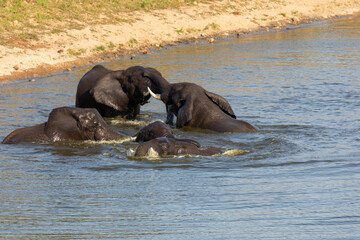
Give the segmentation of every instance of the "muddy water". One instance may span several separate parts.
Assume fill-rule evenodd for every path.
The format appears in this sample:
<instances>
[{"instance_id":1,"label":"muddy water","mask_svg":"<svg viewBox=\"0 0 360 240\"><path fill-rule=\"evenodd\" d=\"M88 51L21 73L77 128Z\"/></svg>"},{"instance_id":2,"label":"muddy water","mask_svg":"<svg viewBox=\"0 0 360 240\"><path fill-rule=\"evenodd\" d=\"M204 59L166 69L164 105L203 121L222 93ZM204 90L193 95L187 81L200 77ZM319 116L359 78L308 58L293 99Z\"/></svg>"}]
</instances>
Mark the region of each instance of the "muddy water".
<instances>
[{"instance_id":1,"label":"muddy water","mask_svg":"<svg viewBox=\"0 0 360 240\"><path fill-rule=\"evenodd\" d=\"M215 146L232 151L227 155L208 157L185 156L154 159L135 159L130 154L137 145L131 142L78 143L0 145L0 239L259 239L360 239L360 117L360 18L350 18L335 21L318 23L282 32L249 35L239 39L229 39L210 45L204 43L173 47L149 55L138 56L133 60L122 59L104 65L115 70L138 64L157 68L171 82L187 81L196 83L227 98L238 117L260 127L259 134L221 134L176 130L175 134L180 137L192 138L205 146ZM52 108L63 106L74 106L76 88L79 78L92 67L88 66L50 77L37 78L33 83L22 80L1 84L0 95L0 141L14 129L44 122ZM136 121L127 122L115 118L106 120L115 129L130 136L143 126L155 120L165 120L165 107L154 99L142 109Z\"/></svg>"}]
</instances>

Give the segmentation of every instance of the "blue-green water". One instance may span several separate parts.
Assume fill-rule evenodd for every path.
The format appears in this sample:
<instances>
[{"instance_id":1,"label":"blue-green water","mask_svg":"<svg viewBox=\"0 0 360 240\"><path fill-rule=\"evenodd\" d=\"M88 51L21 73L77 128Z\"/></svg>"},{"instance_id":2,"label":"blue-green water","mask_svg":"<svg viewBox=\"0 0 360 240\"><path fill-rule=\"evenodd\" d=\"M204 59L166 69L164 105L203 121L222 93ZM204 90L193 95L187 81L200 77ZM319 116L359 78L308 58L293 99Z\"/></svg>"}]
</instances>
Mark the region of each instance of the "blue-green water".
<instances>
[{"instance_id":1,"label":"blue-green water","mask_svg":"<svg viewBox=\"0 0 360 240\"><path fill-rule=\"evenodd\" d=\"M350 18L304 26L287 31L262 34L250 34L242 38L230 38L211 45L203 43L173 47L129 60L124 58L104 65L113 69L121 69L134 65L154 66L171 82L187 81L196 83L227 98L239 119L245 120L259 127L260 131L254 134L214 134L177 130L174 135L193 139L205 146L216 146L226 150L244 150L243 154L212 157L198 157L192 156L156 159L135 159L129 155L129 150L137 147L136 143L76 143L0 145L0 239L7 239L360 239L360 18ZM74 106L76 88L79 80L92 66L88 66L52 76L39 78L34 82L22 80L0 84L0 140L15 129L44 122L52 109L61 106ZM116 130L131 136L143 126L155 120L165 120L165 108L159 101L153 100L144 107L136 121L125 122L118 119L105 119Z\"/></svg>"}]
</instances>

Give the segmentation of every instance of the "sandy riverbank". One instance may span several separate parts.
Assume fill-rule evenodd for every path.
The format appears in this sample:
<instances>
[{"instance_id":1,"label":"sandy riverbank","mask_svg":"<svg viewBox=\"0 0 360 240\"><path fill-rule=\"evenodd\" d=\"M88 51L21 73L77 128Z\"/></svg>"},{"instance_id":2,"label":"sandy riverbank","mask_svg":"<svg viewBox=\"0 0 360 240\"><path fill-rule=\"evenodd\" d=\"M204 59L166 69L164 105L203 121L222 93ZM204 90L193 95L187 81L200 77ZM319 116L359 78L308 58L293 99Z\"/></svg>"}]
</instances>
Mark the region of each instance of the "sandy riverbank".
<instances>
[{"instance_id":1,"label":"sandy riverbank","mask_svg":"<svg viewBox=\"0 0 360 240\"><path fill-rule=\"evenodd\" d=\"M32 78L49 74L59 71L69 70L74 67L85 65L96 62L110 61L116 59L120 55L130 55L134 53L150 54L155 49L160 49L168 44L174 44L185 41L196 41L196 39L206 39L210 42L219 37L245 33L254 31L274 29L280 30L287 26L299 24L316 20L328 19L360 13L360 0L304 0L300 1L292 0L224 0L214 2L210 4L197 4L177 9L156 10L149 12L136 12L129 16L124 13L119 17L130 20L117 25L106 25L88 26L81 30L69 29L64 32L40 36L38 40L29 40L25 42L14 42L5 46L0 44L0 80L7 80L27 78Z\"/></svg>"}]
</instances>

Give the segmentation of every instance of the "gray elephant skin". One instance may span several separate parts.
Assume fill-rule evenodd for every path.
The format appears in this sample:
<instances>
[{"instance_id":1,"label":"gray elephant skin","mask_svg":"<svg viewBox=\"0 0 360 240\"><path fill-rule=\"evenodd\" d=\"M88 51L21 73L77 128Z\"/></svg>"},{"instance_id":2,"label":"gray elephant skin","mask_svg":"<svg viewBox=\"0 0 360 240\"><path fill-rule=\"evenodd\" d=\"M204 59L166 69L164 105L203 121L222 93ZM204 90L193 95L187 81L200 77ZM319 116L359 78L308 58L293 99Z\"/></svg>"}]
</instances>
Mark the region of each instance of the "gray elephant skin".
<instances>
[{"instance_id":1,"label":"gray elephant skin","mask_svg":"<svg viewBox=\"0 0 360 240\"><path fill-rule=\"evenodd\" d=\"M140 143L152 140L153 139L160 137L164 137L175 138L175 137L172 130L170 126L160 121L156 121L140 129L138 132L135 136L136 137L135 141Z\"/></svg>"},{"instance_id":2,"label":"gray elephant skin","mask_svg":"<svg viewBox=\"0 0 360 240\"><path fill-rule=\"evenodd\" d=\"M242 120L237 120L235 115L228 101L220 95L208 91L196 84L187 82L170 84L166 81L163 80L155 84L161 87L149 90L152 96L157 99L162 101L166 105L167 115L166 123L172 124L174 115L177 116L176 123L176 128L181 128L185 126L195 128L206 129L218 132L231 132L244 133L255 132L259 131L256 127Z\"/></svg>"},{"instance_id":3,"label":"gray elephant skin","mask_svg":"<svg viewBox=\"0 0 360 240\"><path fill-rule=\"evenodd\" d=\"M91 140L95 141L108 140L115 140L123 138L124 136L118 133L108 126L96 109L65 107L62 107L53 109L49 115L47 122L37 125L18 129L9 134L2 142L4 144L14 144L24 142L45 143L62 141L81 140Z\"/></svg>"},{"instance_id":4,"label":"gray elephant skin","mask_svg":"<svg viewBox=\"0 0 360 240\"><path fill-rule=\"evenodd\" d=\"M140 157L147 156L150 150L155 151L159 156L180 155L187 155L185 154L193 155L210 156L222 153L221 149L213 147L201 147L199 143L193 140L187 139L181 139L175 138L171 129L168 125L159 121L157 121L143 128L137 133L135 142L136 141L141 143L137 148L135 152L135 156Z\"/></svg>"},{"instance_id":5,"label":"gray elephant skin","mask_svg":"<svg viewBox=\"0 0 360 240\"><path fill-rule=\"evenodd\" d=\"M112 117L119 116L126 119L134 119L140 113L140 106L146 104L151 96L150 95L147 88L150 87L156 91L158 91L157 87L151 82L165 81L160 72L153 68L138 66L134 66L130 67L125 70L119 70L115 71L108 69L101 65L96 65L80 79L77 89L75 106L83 108L96 108L103 117Z\"/></svg>"}]
</instances>

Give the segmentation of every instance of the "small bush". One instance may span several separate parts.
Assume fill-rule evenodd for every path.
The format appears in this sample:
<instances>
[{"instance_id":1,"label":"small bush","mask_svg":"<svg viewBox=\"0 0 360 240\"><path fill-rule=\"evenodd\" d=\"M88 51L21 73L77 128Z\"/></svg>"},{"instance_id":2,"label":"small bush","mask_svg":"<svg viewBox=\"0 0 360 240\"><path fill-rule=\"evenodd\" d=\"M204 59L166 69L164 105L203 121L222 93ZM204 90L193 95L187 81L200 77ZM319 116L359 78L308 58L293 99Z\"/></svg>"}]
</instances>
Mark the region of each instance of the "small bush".
<instances>
[{"instance_id":1,"label":"small bush","mask_svg":"<svg viewBox=\"0 0 360 240\"><path fill-rule=\"evenodd\" d=\"M105 46L101 45L97 47L94 49L97 51L104 51L105 50Z\"/></svg>"},{"instance_id":2,"label":"small bush","mask_svg":"<svg viewBox=\"0 0 360 240\"><path fill-rule=\"evenodd\" d=\"M70 55L77 56L84 54L86 51L86 49L81 49L77 50L77 51L72 49L68 49L68 52Z\"/></svg>"},{"instance_id":3,"label":"small bush","mask_svg":"<svg viewBox=\"0 0 360 240\"><path fill-rule=\"evenodd\" d=\"M36 34L32 33L21 33L18 35L20 39L24 41L31 40L39 40L38 36Z\"/></svg>"},{"instance_id":4,"label":"small bush","mask_svg":"<svg viewBox=\"0 0 360 240\"><path fill-rule=\"evenodd\" d=\"M214 30L218 28L220 26L215 23L210 23L212 24L208 24L204 29L205 30L209 30L210 28Z\"/></svg>"}]
</instances>

